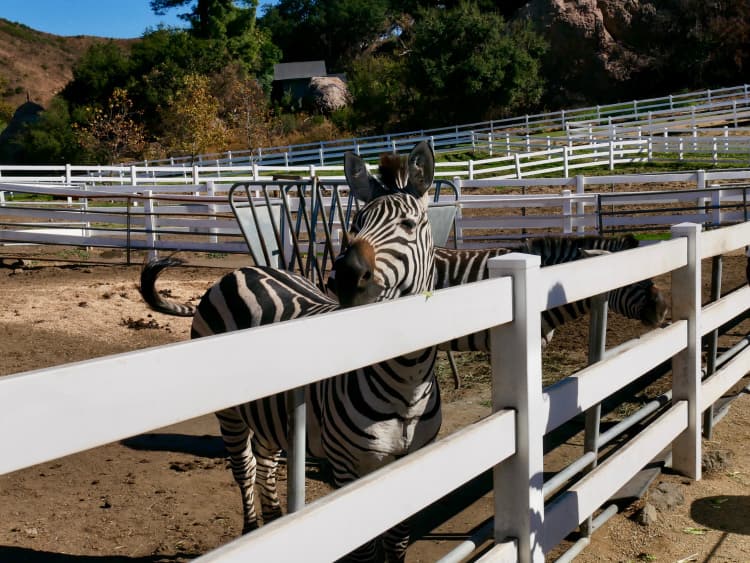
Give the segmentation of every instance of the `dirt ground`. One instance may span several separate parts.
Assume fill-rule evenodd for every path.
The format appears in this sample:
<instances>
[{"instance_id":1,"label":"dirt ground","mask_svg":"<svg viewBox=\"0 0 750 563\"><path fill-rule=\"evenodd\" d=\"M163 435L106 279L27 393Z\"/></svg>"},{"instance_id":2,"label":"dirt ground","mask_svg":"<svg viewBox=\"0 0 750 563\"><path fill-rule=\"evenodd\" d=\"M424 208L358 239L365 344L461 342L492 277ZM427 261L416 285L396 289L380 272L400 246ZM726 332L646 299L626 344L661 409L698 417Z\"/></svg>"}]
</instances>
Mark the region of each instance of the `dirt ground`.
<instances>
[{"instance_id":1,"label":"dirt ground","mask_svg":"<svg viewBox=\"0 0 750 563\"><path fill-rule=\"evenodd\" d=\"M0 477L0 562L44 562L48 563L90 561L157 563L187 561L240 535L241 524L239 495L227 466L214 417L206 416ZM76 264L64 265L39 261L32 251L26 268L11 267L21 249L0 248L4 266L0 271L0 376L188 339L190 319L151 314L137 292L140 266ZM595 533L591 545L578 557L578 561L750 561L750 448L743 447L750 437L750 397L741 396L704 445L707 451L730 452L729 464L707 473L700 483L667 473L656 480L678 484L685 501L658 514L656 522L643 527L635 517L644 500L630 504ZM438 368L445 398L445 434L489 413L489 371L480 353L459 356L463 386L454 391L446 363ZM491 509L491 496L481 478L473 490L457 496L459 502L473 496L479 500L447 523L433 529L429 516L418 521L427 534L410 547L408 561L432 561L465 539L470 529L484 520ZM221 274L245 262L242 257L190 261L198 266L169 270L161 283L178 302L198 298ZM584 319L560 330L543 356L546 383L581 367L585 361L586 323ZM744 283L745 257L739 253L725 258L724 285L729 289ZM645 332L639 324L611 317L608 346ZM552 470L580 451L580 436L574 436L545 458L548 468ZM327 488L312 471L308 480L308 500L322 494ZM122 256L112 251L96 255L97 260L123 260ZM728 338L736 339L749 331L737 329ZM658 383L648 393L657 393Z\"/></svg>"}]
</instances>

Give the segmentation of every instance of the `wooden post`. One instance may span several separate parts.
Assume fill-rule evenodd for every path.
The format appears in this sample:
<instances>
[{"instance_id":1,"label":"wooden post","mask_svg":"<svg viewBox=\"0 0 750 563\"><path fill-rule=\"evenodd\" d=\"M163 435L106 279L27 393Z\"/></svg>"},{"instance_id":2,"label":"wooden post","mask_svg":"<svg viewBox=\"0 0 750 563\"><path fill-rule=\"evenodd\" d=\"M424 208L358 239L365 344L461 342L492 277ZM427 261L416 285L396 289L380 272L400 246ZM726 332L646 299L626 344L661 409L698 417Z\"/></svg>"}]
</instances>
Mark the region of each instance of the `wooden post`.
<instances>
[{"instance_id":1,"label":"wooden post","mask_svg":"<svg viewBox=\"0 0 750 563\"><path fill-rule=\"evenodd\" d=\"M518 562L544 562L544 555L541 543L544 518L543 479L543 438L546 422L540 414L544 411L541 380L541 311L543 298L540 283L540 257L512 253L489 261L488 266L490 277L509 275L513 277L513 321L491 329L491 359L493 382L493 411L511 408L516 411L516 454L494 468L495 507L494 528L495 543L500 543L514 537L518 543Z\"/></svg>"}]
</instances>

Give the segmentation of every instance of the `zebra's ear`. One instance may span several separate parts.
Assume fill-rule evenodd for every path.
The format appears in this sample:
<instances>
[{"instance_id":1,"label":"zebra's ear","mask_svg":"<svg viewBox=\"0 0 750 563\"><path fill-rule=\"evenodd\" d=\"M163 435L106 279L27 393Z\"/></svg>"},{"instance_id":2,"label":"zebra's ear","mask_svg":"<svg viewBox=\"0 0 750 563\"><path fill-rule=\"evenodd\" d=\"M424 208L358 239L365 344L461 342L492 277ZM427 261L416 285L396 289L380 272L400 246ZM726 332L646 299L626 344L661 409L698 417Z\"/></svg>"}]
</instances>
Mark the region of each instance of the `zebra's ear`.
<instances>
[{"instance_id":1,"label":"zebra's ear","mask_svg":"<svg viewBox=\"0 0 750 563\"><path fill-rule=\"evenodd\" d=\"M424 195L429 189L433 182L434 178L435 159L433 149L427 141L421 141L412 150L408 157L407 163L408 167L408 178L407 191L418 198Z\"/></svg>"},{"instance_id":2,"label":"zebra's ear","mask_svg":"<svg viewBox=\"0 0 750 563\"><path fill-rule=\"evenodd\" d=\"M611 254L611 252L607 250L601 249L592 249L578 248L582 258L585 258L606 255Z\"/></svg>"},{"instance_id":3,"label":"zebra's ear","mask_svg":"<svg viewBox=\"0 0 750 563\"><path fill-rule=\"evenodd\" d=\"M378 181L370 175L365 162L362 158L355 154L349 151L344 154L344 170L346 180L355 197L365 203L369 202L383 193Z\"/></svg>"}]
</instances>

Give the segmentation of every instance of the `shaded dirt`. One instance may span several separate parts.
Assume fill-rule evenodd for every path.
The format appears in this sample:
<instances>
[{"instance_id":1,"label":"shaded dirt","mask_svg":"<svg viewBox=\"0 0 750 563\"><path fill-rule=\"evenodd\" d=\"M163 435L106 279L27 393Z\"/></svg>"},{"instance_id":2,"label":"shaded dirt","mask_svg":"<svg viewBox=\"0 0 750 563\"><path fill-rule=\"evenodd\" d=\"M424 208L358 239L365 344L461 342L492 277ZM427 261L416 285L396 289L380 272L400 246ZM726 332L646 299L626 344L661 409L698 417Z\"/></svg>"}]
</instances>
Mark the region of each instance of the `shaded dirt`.
<instances>
[{"instance_id":1,"label":"shaded dirt","mask_svg":"<svg viewBox=\"0 0 750 563\"><path fill-rule=\"evenodd\" d=\"M226 462L214 417L206 416L0 477L0 562L148 561L186 561L238 536L241 528L239 496ZM136 290L141 266L61 265L31 261L26 268L12 268L9 254L0 270L0 359L0 376L183 340L188 338L190 320L149 312ZM697 561L750 561L750 450L743 447L750 433L745 396L717 428L713 441L705 443L707 450L731 450L730 466L713 471L703 481L693 484L673 474L661 479L679 485L685 497L683 504L658 515L657 523L644 528L631 519L641 504L630 505L602 528L579 561L677 561L697 552ZM444 435L489 413L489 370L482 354L459 355L463 387L454 391L446 362L440 363L439 373L446 402ZM453 499L459 505L474 497L479 501L431 533L425 516L419 523L429 534L410 548L408 561L432 561L465 539L468 531L483 520L492 508L485 477ZM178 301L196 300L220 275L245 261L240 257L199 261L202 266L170 269L161 284ZM585 364L586 320L571 324L558 333L543 358L546 384ZM608 336L610 346L644 332L639 324L611 317ZM547 469L552 471L580 452L581 436L573 436L547 458ZM724 280L729 289L744 280L745 258L740 254L726 258ZM322 495L328 488L311 469L308 481L308 499ZM609 417L622 415L642 400L638 397L618 408ZM658 382L647 391L651 396L666 385ZM284 492L286 481L282 470L280 487Z\"/></svg>"}]
</instances>

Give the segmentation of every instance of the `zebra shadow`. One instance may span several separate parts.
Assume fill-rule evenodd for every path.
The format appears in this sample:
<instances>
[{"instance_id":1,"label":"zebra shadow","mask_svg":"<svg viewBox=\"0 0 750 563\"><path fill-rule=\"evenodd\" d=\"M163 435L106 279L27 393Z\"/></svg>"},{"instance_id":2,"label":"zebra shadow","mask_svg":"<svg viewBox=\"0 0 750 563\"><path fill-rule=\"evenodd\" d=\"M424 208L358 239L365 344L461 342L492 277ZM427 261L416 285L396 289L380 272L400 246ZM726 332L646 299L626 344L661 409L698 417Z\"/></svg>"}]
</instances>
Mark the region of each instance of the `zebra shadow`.
<instances>
[{"instance_id":1,"label":"zebra shadow","mask_svg":"<svg viewBox=\"0 0 750 563\"><path fill-rule=\"evenodd\" d=\"M153 555L130 557L126 556L100 555L79 555L58 553L13 546L0 546L0 561L7 562L40 563L155 563L166 563L182 561L199 557L201 554L182 553L173 555Z\"/></svg>"},{"instance_id":2,"label":"zebra shadow","mask_svg":"<svg viewBox=\"0 0 750 563\"><path fill-rule=\"evenodd\" d=\"M222 437L211 435L195 435L172 433L149 433L135 436L121 441L121 444L134 450L143 451L159 451L188 454L200 457L213 458L222 458L227 456Z\"/></svg>"},{"instance_id":3,"label":"zebra shadow","mask_svg":"<svg viewBox=\"0 0 750 563\"><path fill-rule=\"evenodd\" d=\"M137 451L157 451L186 454L198 457L217 459L228 458L222 438L214 435L195 435L172 433L148 433L125 439L119 442L124 446ZM306 461L306 475L308 479L329 483L332 479L329 466L324 460L308 457ZM279 461L282 466L287 463L286 452L283 452ZM1 557L0 561L4 561Z\"/></svg>"}]
</instances>

